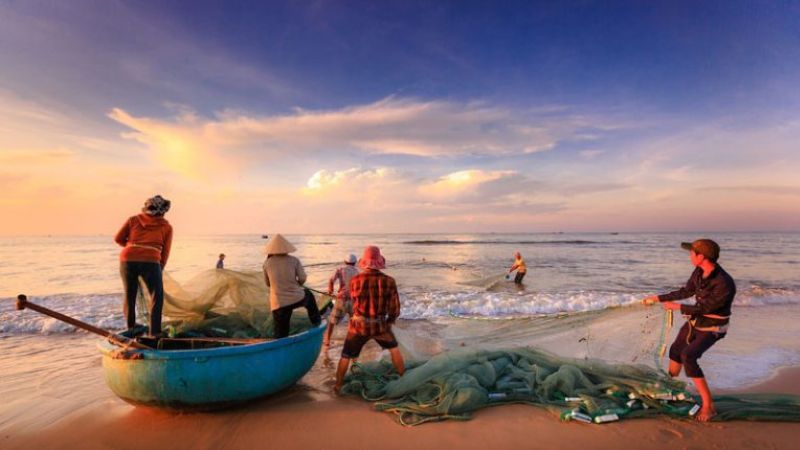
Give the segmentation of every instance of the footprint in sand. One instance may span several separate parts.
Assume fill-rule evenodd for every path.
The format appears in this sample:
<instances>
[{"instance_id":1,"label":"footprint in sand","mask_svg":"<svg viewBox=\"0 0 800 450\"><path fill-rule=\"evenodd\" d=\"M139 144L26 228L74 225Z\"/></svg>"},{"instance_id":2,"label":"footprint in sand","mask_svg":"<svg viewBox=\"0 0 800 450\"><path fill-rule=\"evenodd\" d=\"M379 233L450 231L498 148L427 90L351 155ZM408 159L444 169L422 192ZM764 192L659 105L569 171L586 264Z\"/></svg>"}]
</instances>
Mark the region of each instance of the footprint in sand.
<instances>
[{"instance_id":1,"label":"footprint in sand","mask_svg":"<svg viewBox=\"0 0 800 450\"><path fill-rule=\"evenodd\" d=\"M686 436L681 432L671 428L661 428L658 433L665 439L675 438L676 439L682 439Z\"/></svg>"}]
</instances>

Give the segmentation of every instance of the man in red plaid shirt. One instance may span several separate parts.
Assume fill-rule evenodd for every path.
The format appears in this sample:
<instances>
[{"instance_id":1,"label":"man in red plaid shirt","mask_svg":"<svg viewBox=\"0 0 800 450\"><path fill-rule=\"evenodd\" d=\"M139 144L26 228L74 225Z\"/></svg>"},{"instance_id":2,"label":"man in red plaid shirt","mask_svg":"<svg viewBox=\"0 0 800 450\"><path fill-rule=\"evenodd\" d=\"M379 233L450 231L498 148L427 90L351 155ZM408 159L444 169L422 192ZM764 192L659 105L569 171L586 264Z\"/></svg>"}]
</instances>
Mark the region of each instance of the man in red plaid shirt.
<instances>
[{"instance_id":1,"label":"man in red plaid shirt","mask_svg":"<svg viewBox=\"0 0 800 450\"><path fill-rule=\"evenodd\" d=\"M358 357L362 348L372 338L384 349L388 349L397 372L402 376L405 370L402 356L398 348L398 344L391 328L400 313L400 302L395 280L380 271L385 268L385 260L377 246L368 246L359 262L359 266L364 270L350 280L350 293L353 303L353 314L349 323L348 334L345 340L337 371L334 390L337 394L342 386L344 378L350 364L350 360Z\"/></svg>"}]
</instances>

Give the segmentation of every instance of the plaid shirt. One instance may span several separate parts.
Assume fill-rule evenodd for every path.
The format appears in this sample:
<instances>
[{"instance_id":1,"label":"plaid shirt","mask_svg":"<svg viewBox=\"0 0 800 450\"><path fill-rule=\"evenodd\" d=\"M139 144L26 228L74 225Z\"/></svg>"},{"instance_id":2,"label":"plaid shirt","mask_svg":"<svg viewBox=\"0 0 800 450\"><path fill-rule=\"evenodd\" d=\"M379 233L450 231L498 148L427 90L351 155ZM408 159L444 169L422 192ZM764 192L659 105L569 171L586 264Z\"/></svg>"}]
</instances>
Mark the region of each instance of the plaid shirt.
<instances>
[{"instance_id":1,"label":"plaid shirt","mask_svg":"<svg viewBox=\"0 0 800 450\"><path fill-rule=\"evenodd\" d=\"M400 302L395 280L391 277L377 270L368 269L353 277L350 282L350 294L353 301L353 316L349 324L348 332L366 336L372 336L384 333L390 329L389 325L393 324L400 314Z\"/></svg>"}]
</instances>

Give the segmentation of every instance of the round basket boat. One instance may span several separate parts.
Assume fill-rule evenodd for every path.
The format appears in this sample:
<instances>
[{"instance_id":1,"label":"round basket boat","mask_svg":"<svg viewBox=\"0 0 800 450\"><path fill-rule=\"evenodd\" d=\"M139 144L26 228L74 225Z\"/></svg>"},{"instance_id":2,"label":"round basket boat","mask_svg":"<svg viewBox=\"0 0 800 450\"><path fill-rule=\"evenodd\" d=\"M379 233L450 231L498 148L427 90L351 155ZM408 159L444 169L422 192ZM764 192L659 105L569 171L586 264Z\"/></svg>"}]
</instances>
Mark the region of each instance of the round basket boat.
<instances>
[{"instance_id":1,"label":"round basket boat","mask_svg":"<svg viewBox=\"0 0 800 450\"><path fill-rule=\"evenodd\" d=\"M112 391L122 399L133 404L180 410L204 410L221 408L245 402L274 393L292 385L305 375L314 364L320 352L326 320L321 325L301 333L278 340L236 344L215 342L211 339L183 343L195 349L138 350L128 349L123 351L119 346L107 341L99 342L98 347L102 354L102 365L106 382ZM173 341L173 347L181 347Z\"/></svg>"}]
</instances>

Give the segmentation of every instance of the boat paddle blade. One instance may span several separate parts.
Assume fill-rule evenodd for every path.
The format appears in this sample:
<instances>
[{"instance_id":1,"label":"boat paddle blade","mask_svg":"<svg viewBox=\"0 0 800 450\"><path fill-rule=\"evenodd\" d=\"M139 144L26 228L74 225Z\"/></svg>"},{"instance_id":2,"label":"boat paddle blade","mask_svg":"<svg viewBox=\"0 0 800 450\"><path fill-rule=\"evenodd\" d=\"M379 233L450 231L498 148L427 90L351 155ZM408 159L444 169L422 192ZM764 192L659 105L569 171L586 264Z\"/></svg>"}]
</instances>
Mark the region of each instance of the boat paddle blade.
<instances>
[{"instance_id":1,"label":"boat paddle blade","mask_svg":"<svg viewBox=\"0 0 800 450\"><path fill-rule=\"evenodd\" d=\"M24 310L27 304L27 298L24 294L20 294L17 296L16 309L19 310Z\"/></svg>"}]
</instances>

